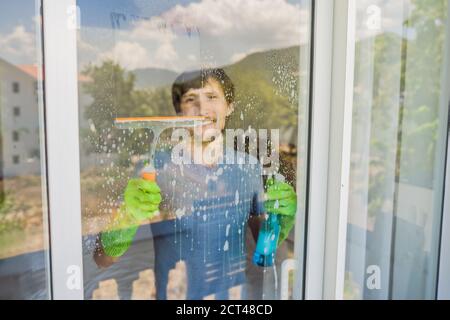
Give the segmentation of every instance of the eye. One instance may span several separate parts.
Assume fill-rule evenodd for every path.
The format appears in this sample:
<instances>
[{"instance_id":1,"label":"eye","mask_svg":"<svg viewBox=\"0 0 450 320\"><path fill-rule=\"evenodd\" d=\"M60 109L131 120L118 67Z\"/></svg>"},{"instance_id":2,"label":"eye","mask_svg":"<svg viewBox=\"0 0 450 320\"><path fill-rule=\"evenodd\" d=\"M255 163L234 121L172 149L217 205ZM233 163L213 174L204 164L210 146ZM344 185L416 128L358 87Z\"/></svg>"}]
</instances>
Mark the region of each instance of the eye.
<instances>
[{"instance_id":1,"label":"eye","mask_svg":"<svg viewBox=\"0 0 450 320\"><path fill-rule=\"evenodd\" d=\"M216 95L208 95L208 99L210 100L214 100L218 98L217 97Z\"/></svg>"}]
</instances>

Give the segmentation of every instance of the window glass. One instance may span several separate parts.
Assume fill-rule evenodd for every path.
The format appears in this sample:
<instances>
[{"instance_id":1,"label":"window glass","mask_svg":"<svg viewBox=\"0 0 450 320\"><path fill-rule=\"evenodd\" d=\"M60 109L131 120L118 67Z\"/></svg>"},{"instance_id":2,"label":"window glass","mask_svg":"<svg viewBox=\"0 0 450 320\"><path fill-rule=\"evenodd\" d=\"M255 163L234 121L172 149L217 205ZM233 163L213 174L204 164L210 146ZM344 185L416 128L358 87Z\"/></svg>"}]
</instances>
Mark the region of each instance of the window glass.
<instances>
[{"instance_id":1,"label":"window glass","mask_svg":"<svg viewBox=\"0 0 450 320\"><path fill-rule=\"evenodd\" d=\"M1 1L0 6L0 160L0 299L50 299L48 258L49 252L45 182L44 162L39 159L46 159L39 154L43 153L43 123L42 119L43 105L42 95L41 58L42 45L40 41L40 1L31 0ZM20 109L17 105L22 107L26 117L19 117ZM28 157L32 152L36 157Z\"/></svg>"},{"instance_id":2,"label":"window glass","mask_svg":"<svg viewBox=\"0 0 450 320\"><path fill-rule=\"evenodd\" d=\"M294 231L296 216L303 227L307 148L307 120L309 65L310 1L299 0L227 1L85 1L79 0L81 26L78 36L79 102L85 299L115 298L126 299L190 299L269 298L292 297L296 274L286 272L281 274L281 262L295 257L294 248L303 246L294 242L294 233L304 234L302 228ZM268 177L279 174L270 191L272 201L264 201ZM142 181L142 172L153 172L156 168L156 182ZM268 243L256 247L256 239L265 235ZM289 287L281 287L282 277L286 277ZM274 212L265 220L267 210L264 204ZM252 259L267 266L257 266ZM303 261L297 260L299 271ZM158 141L156 133L162 132Z\"/></svg>"},{"instance_id":3,"label":"window glass","mask_svg":"<svg viewBox=\"0 0 450 320\"><path fill-rule=\"evenodd\" d=\"M442 195L448 111L448 101L442 94L450 84L444 82L443 70L448 70L448 56L445 52L449 40L448 1L403 0L397 1L368 0L357 2L355 76L353 110L353 128L346 266L345 299L435 299L439 240L442 206Z\"/></svg>"},{"instance_id":4,"label":"window glass","mask_svg":"<svg viewBox=\"0 0 450 320\"><path fill-rule=\"evenodd\" d=\"M20 87L18 82L13 82L12 86L14 94L15 93L19 93Z\"/></svg>"}]
</instances>

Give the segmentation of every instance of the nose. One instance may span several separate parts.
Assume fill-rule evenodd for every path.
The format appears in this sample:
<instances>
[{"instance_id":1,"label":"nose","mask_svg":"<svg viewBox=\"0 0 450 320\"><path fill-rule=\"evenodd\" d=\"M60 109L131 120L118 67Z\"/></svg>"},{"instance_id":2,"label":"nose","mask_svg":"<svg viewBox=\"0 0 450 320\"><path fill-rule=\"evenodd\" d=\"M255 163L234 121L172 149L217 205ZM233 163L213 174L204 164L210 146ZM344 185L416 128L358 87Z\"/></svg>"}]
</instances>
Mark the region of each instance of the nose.
<instances>
[{"instance_id":1,"label":"nose","mask_svg":"<svg viewBox=\"0 0 450 320\"><path fill-rule=\"evenodd\" d=\"M200 100L199 98L200 115L206 117L211 118L213 119L215 115L214 110L214 109L209 102L205 98L201 98Z\"/></svg>"}]
</instances>

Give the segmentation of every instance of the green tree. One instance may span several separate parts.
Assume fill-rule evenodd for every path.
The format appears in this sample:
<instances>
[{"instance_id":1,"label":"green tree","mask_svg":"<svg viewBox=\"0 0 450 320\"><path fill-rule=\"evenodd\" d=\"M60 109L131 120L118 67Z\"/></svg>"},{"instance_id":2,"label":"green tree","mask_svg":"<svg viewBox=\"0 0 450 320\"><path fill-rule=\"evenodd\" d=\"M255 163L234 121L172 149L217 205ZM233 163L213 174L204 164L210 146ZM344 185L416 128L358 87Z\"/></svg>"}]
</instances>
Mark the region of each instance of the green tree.
<instances>
[{"instance_id":1,"label":"green tree","mask_svg":"<svg viewBox=\"0 0 450 320\"><path fill-rule=\"evenodd\" d=\"M441 82L448 0L412 0L410 16L404 21L402 34L387 31L376 36L363 39L356 44L356 57L353 122L356 129L368 110L370 110L370 122L369 205L369 216L375 216L380 212L385 201L392 201L393 185L397 180L423 187L432 188L435 166L436 148L438 132ZM357 175L363 173L352 170L352 181L358 182ZM367 187L363 185L354 185L354 192ZM373 80L368 85L366 77L373 72ZM360 133L354 131L353 141L357 140Z\"/></svg>"},{"instance_id":2,"label":"green tree","mask_svg":"<svg viewBox=\"0 0 450 320\"><path fill-rule=\"evenodd\" d=\"M82 137L85 142L84 146L86 153L113 153L119 155L119 164L124 166L128 165L132 155L141 155L148 152L150 143L153 137L149 130L145 129L129 130L121 130L114 127L114 119L118 117L137 117L157 115L166 115L174 113L171 103L170 92L168 88L139 90L135 88L135 77L133 73L127 72L119 65L112 61L104 61L101 66L88 65L83 74L91 79L83 85L83 90L92 97L93 101L86 109L84 116L91 124L90 128L83 130Z\"/></svg>"}]
</instances>

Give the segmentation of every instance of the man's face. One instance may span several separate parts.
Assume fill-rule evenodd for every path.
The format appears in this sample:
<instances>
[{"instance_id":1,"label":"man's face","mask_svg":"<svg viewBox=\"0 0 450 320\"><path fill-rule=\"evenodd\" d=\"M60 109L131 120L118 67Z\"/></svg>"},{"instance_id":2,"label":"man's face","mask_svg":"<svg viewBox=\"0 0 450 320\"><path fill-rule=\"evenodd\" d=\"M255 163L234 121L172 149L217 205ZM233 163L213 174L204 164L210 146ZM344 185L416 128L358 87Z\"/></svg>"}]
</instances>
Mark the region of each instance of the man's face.
<instances>
[{"instance_id":1,"label":"man's face","mask_svg":"<svg viewBox=\"0 0 450 320\"><path fill-rule=\"evenodd\" d=\"M233 104L228 104L225 98L224 91L216 79L208 79L205 83L204 87L196 89L190 89L182 96L180 105L181 113L185 116L204 116L213 122L202 127L202 141L208 140L208 139L214 131L222 131L225 127L225 121L227 116L230 115L233 110Z\"/></svg>"}]
</instances>

